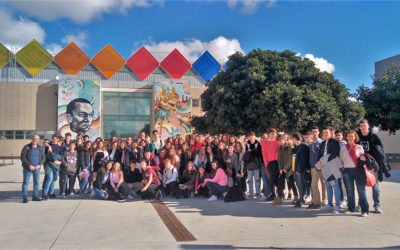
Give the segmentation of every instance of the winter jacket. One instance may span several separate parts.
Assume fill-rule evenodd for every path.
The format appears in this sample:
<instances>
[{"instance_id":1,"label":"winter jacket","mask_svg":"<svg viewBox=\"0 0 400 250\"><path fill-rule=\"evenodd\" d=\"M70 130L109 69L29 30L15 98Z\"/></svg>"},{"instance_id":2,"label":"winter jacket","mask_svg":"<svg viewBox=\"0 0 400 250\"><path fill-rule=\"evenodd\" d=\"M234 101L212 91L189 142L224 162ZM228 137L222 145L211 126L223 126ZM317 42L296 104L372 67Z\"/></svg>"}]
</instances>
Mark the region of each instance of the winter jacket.
<instances>
[{"instance_id":1,"label":"winter jacket","mask_svg":"<svg viewBox=\"0 0 400 250\"><path fill-rule=\"evenodd\" d=\"M190 171L185 170L183 173L183 174L179 179L179 184L188 185L194 185L195 183L196 177L197 175L197 171L194 170Z\"/></svg>"},{"instance_id":2,"label":"winter jacket","mask_svg":"<svg viewBox=\"0 0 400 250\"><path fill-rule=\"evenodd\" d=\"M325 148L326 143L327 145L327 154L331 155L330 156L328 160L329 161L339 156L340 152L340 146L338 141L332 138L327 141L323 141L320 146L320 153L318 159L319 160L324 156Z\"/></svg>"},{"instance_id":3,"label":"winter jacket","mask_svg":"<svg viewBox=\"0 0 400 250\"><path fill-rule=\"evenodd\" d=\"M320 154L320 146L323 141L320 139L318 139L314 141L313 142L309 147L310 151L310 164L311 168L315 168L315 165L318 161Z\"/></svg>"},{"instance_id":4,"label":"winter jacket","mask_svg":"<svg viewBox=\"0 0 400 250\"><path fill-rule=\"evenodd\" d=\"M375 159L369 154L363 154L364 157L365 155L366 161L362 161L360 158L358 159L357 164L355 171L355 180L357 184L361 186L365 186L366 184L366 175L364 167L365 164L369 170L372 170L376 172L379 170L379 166Z\"/></svg>"},{"instance_id":5,"label":"winter jacket","mask_svg":"<svg viewBox=\"0 0 400 250\"><path fill-rule=\"evenodd\" d=\"M21 159L22 165L24 168L29 169L30 164L31 166L32 158L32 144L30 143L26 145L22 148L20 159ZM43 165L46 160L45 149L43 146L37 145L39 156L39 164L37 165Z\"/></svg>"},{"instance_id":6,"label":"winter jacket","mask_svg":"<svg viewBox=\"0 0 400 250\"><path fill-rule=\"evenodd\" d=\"M45 172L46 175L50 174L52 171L53 177L53 181L57 181L57 177L60 169L60 165L55 164L55 161L62 161L62 159L61 155L57 154L51 154L49 157L49 159L46 165Z\"/></svg>"},{"instance_id":7,"label":"winter jacket","mask_svg":"<svg viewBox=\"0 0 400 250\"><path fill-rule=\"evenodd\" d=\"M329 182L330 182L331 186L335 186L335 180L341 178L341 174L340 169L344 167L343 166L341 160L337 157L329 161L330 155L328 154L324 156L320 159L320 160L322 164L322 168L320 168L316 163L316 168L320 170L322 169L322 173L323 179Z\"/></svg>"},{"instance_id":8,"label":"winter jacket","mask_svg":"<svg viewBox=\"0 0 400 250\"><path fill-rule=\"evenodd\" d=\"M388 178L392 175L390 173L391 167L390 163L385 155L383 147L381 145L377 144L378 145L374 145L372 149L372 155L375 159L379 166L378 175L378 179L381 183L383 180L383 173L387 179Z\"/></svg>"},{"instance_id":9,"label":"winter jacket","mask_svg":"<svg viewBox=\"0 0 400 250\"><path fill-rule=\"evenodd\" d=\"M130 167L128 167L125 172L124 177L125 177L125 181L126 183L130 183L141 182L142 180L142 174L141 174L139 169L137 167L133 172Z\"/></svg>"},{"instance_id":10,"label":"winter jacket","mask_svg":"<svg viewBox=\"0 0 400 250\"><path fill-rule=\"evenodd\" d=\"M262 164L260 158L258 157L254 157L252 152L250 151L246 151L243 156L243 160L246 168L248 170L255 170L260 169Z\"/></svg>"},{"instance_id":11,"label":"winter jacket","mask_svg":"<svg viewBox=\"0 0 400 250\"><path fill-rule=\"evenodd\" d=\"M288 177L292 175L293 174L292 167L292 160L293 150L292 146L288 143L284 143L286 144L280 146L278 150L278 166L280 170L285 170L287 171L286 176Z\"/></svg>"},{"instance_id":12,"label":"winter jacket","mask_svg":"<svg viewBox=\"0 0 400 250\"><path fill-rule=\"evenodd\" d=\"M82 149L78 151L78 171L80 171L89 166L90 166L91 160L90 150Z\"/></svg>"},{"instance_id":13,"label":"winter jacket","mask_svg":"<svg viewBox=\"0 0 400 250\"><path fill-rule=\"evenodd\" d=\"M296 150L294 150L296 159L295 160L295 172L301 173L305 173L306 171L310 169L309 154L309 146L305 143L301 143L300 145L296 147Z\"/></svg>"}]
</instances>

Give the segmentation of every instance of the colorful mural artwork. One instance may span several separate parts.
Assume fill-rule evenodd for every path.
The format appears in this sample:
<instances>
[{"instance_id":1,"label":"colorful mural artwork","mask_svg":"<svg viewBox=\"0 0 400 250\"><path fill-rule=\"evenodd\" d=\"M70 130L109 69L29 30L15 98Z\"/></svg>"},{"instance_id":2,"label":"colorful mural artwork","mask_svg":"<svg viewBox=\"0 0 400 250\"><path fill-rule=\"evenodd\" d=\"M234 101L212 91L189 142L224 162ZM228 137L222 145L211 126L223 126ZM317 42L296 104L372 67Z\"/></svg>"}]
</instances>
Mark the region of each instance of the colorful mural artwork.
<instances>
[{"instance_id":1,"label":"colorful mural artwork","mask_svg":"<svg viewBox=\"0 0 400 250\"><path fill-rule=\"evenodd\" d=\"M190 92L190 84L176 84L154 83L154 101L155 129L159 131L161 138L164 139L177 135L185 135L192 132L189 126L189 122L191 114L191 104L192 102Z\"/></svg>"},{"instance_id":2,"label":"colorful mural artwork","mask_svg":"<svg viewBox=\"0 0 400 250\"><path fill-rule=\"evenodd\" d=\"M57 125L58 134L64 136L67 132L71 133L73 138L79 133L83 135L88 135L92 141L101 136L100 115L100 86L96 81L88 80L60 80L58 84L58 114Z\"/></svg>"}]
</instances>

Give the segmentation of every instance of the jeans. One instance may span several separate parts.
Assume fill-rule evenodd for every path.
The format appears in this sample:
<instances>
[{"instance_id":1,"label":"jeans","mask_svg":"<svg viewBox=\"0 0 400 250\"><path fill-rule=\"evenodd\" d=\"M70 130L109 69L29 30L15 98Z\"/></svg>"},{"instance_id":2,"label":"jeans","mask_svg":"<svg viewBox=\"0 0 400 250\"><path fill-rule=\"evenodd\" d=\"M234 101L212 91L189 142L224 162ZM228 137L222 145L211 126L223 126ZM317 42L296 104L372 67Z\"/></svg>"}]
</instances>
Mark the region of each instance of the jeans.
<instances>
[{"instance_id":1,"label":"jeans","mask_svg":"<svg viewBox=\"0 0 400 250\"><path fill-rule=\"evenodd\" d=\"M303 174L303 180L305 187L305 194L307 195L311 195L311 173L307 173L307 172Z\"/></svg>"},{"instance_id":2,"label":"jeans","mask_svg":"<svg viewBox=\"0 0 400 250\"><path fill-rule=\"evenodd\" d=\"M379 181L377 181L375 185L372 187L373 199L374 203L374 207L380 207L380 190Z\"/></svg>"},{"instance_id":3,"label":"jeans","mask_svg":"<svg viewBox=\"0 0 400 250\"><path fill-rule=\"evenodd\" d=\"M74 188L73 190L75 184L76 178L75 174L71 174L63 173L64 174L60 174L60 179L61 185L60 194L70 194L74 192Z\"/></svg>"},{"instance_id":4,"label":"jeans","mask_svg":"<svg viewBox=\"0 0 400 250\"><path fill-rule=\"evenodd\" d=\"M44 196L50 194L54 194L55 183L54 178L56 176L53 176L59 174L54 172L55 171L51 171L46 174L46 175L43 193Z\"/></svg>"},{"instance_id":5,"label":"jeans","mask_svg":"<svg viewBox=\"0 0 400 250\"><path fill-rule=\"evenodd\" d=\"M352 211L352 213L355 209L355 186L354 188L355 179L354 172L355 168L344 168L344 182L346 190L347 196L347 201L348 211Z\"/></svg>"},{"instance_id":6,"label":"jeans","mask_svg":"<svg viewBox=\"0 0 400 250\"><path fill-rule=\"evenodd\" d=\"M264 196L267 197L269 196L271 192L270 187L269 180L266 172L266 170L267 172L266 167L261 167L261 174L263 182L263 184Z\"/></svg>"},{"instance_id":7,"label":"jeans","mask_svg":"<svg viewBox=\"0 0 400 250\"><path fill-rule=\"evenodd\" d=\"M88 184L90 176L88 178L82 179L81 183L80 184L80 190L81 192L85 190L86 189L86 185ZM89 166L85 168L90 174L90 166Z\"/></svg>"},{"instance_id":8,"label":"jeans","mask_svg":"<svg viewBox=\"0 0 400 250\"><path fill-rule=\"evenodd\" d=\"M304 197L306 189L305 180L304 182L304 174L300 174L300 175L295 172L294 174L293 172L295 182L296 182L297 187L299 195L299 198L300 202L304 202Z\"/></svg>"},{"instance_id":9,"label":"jeans","mask_svg":"<svg viewBox=\"0 0 400 250\"><path fill-rule=\"evenodd\" d=\"M260 176L259 172L261 172L257 169L253 170L248 170L248 181L247 181L249 185L249 195L252 196L253 196L253 177L254 177L256 193L258 196L260 193Z\"/></svg>"},{"instance_id":10,"label":"jeans","mask_svg":"<svg viewBox=\"0 0 400 250\"><path fill-rule=\"evenodd\" d=\"M98 199L102 200L106 199L106 196L104 192L99 189L95 188L93 188L93 190L95 193L95 198Z\"/></svg>"},{"instance_id":11,"label":"jeans","mask_svg":"<svg viewBox=\"0 0 400 250\"><path fill-rule=\"evenodd\" d=\"M341 178L337 179L335 179L335 185L332 187L330 183L331 182L325 181L326 189L327 189L328 203L331 206L333 206L333 196L335 196L335 206L338 207L340 206L340 194L339 181Z\"/></svg>"},{"instance_id":12,"label":"jeans","mask_svg":"<svg viewBox=\"0 0 400 250\"><path fill-rule=\"evenodd\" d=\"M359 204L361 208L361 212L364 213L369 213L369 205L366 194L366 186L364 185L360 185L356 183L357 190L359 198Z\"/></svg>"},{"instance_id":13,"label":"jeans","mask_svg":"<svg viewBox=\"0 0 400 250\"><path fill-rule=\"evenodd\" d=\"M338 179L340 194L340 201L344 201L344 197L343 182L341 178L339 179Z\"/></svg>"},{"instance_id":14,"label":"jeans","mask_svg":"<svg viewBox=\"0 0 400 250\"><path fill-rule=\"evenodd\" d=\"M39 169L32 171L27 168L24 167L23 170L23 177L22 192L23 198L27 198L28 196L28 186L30 179L30 178L33 173L33 184L34 182L33 189L33 193L32 197L36 198L38 197L39 189L40 170L41 169Z\"/></svg>"},{"instance_id":15,"label":"jeans","mask_svg":"<svg viewBox=\"0 0 400 250\"><path fill-rule=\"evenodd\" d=\"M213 182L207 182L206 184L209 190L212 195L218 195L223 193L227 191L227 186L222 186L217 183Z\"/></svg>"}]
</instances>

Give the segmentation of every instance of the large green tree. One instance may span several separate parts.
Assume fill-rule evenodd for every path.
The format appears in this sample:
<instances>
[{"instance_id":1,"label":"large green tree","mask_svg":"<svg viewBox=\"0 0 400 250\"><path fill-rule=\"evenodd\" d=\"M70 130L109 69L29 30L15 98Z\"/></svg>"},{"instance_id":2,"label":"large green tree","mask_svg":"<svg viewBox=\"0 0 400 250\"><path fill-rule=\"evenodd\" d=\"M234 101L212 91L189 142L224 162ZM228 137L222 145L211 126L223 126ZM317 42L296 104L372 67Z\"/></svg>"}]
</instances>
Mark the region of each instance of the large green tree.
<instances>
[{"instance_id":1,"label":"large green tree","mask_svg":"<svg viewBox=\"0 0 400 250\"><path fill-rule=\"evenodd\" d=\"M314 126L322 127L328 125L338 128L345 129L354 128L358 121L363 116L364 112L362 105L349 99L351 96L347 88L330 74L325 72L320 72L312 61L298 56L293 51L285 51L281 52L257 49L250 52L246 55L239 53L232 55L227 70L219 73L207 84L207 89L202 95L202 108L205 113L203 117L194 117L191 123L198 132L215 134L220 133L227 133L238 135L253 131L259 134L264 133L269 127L277 128L281 131L290 132L298 131L303 132L310 130Z\"/></svg>"},{"instance_id":2,"label":"large green tree","mask_svg":"<svg viewBox=\"0 0 400 250\"><path fill-rule=\"evenodd\" d=\"M400 129L400 66L393 65L380 76L373 76L373 86L370 88L363 85L358 88L358 99L361 100L366 110L366 118L372 126L377 126L382 130L394 133Z\"/></svg>"}]
</instances>

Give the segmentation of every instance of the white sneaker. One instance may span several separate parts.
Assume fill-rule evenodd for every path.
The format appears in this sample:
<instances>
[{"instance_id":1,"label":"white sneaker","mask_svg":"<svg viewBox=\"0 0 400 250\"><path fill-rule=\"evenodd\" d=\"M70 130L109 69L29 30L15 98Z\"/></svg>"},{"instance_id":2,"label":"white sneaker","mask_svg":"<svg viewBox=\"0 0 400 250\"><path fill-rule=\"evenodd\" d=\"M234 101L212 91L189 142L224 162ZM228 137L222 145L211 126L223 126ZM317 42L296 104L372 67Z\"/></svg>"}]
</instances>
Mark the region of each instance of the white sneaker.
<instances>
[{"instance_id":1,"label":"white sneaker","mask_svg":"<svg viewBox=\"0 0 400 250\"><path fill-rule=\"evenodd\" d=\"M354 212L360 212L361 210L361 208L358 204L355 208Z\"/></svg>"},{"instance_id":2,"label":"white sneaker","mask_svg":"<svg viewBox=\"0 0 400 250\"><path fill-rule=\"evenodd\" d=\"M217 196L213 195L211 197L206 200L210 201L214 201L218 200Z\"/></svg>"},{"instance_id":3,"label":"white sneaker","mask_svg":"<svg viewBox=\"0 0 400 250\"><path fill-rule=\"evenodd\" d=\"M321 211L331 211L332 209L333 208L329 205L323 205L325 206L321 208Z\"/></svg>"},{"instance_id":4,"label":"white sneaker","mask_svg":"<svg viewBox=\"0 0 400 250\"><path fill-rule=\"evenodd\" d=\"M93 191L91 191L90 196L90 198L93 198L91 199L95 198L95 192Z\"/></svg>"},{"instance_id":5,"label":"white sneaker","mask_svg":"<svg viewBox=\"0 0 400 250\"><path fill-rule=\"evenodd\" d=\"M347 202L345 201L341 201L340 204L340 208L345 209L347 208Z\"/></svg>"},{"instance_id":6,"label":"white sneaker","mask_svg":"<svg viewBox=\"0 0 400 250\"><path fill-rule=\"evenodd\" d=\"M359 216L363 217L367 217L368 215L368 213L363 213Z\"/></svg>"},{"instance_id":7,"label":"white sneaker","mask_svg":"<svg viewBox=\"0 0 400 250\"><path fill-rule=\"evenodd\" d=\"M382 210L381 210L380 206L376 206L375 209L375 213L380 214L382 214Z\"/></svg>"},{"instance_id":8,"label":"white sneaker","mask_svg":"<svg viewBox=\"0 0 400 250\"><path fill-rule=\"evenodd\" d=\"M328 205L328 201L326 200L324 200L320 203L324 206Z\"/></svg>"},{"instance_id":9,"label":"white sneaker","mask_svg":"<svg viewBox=\"0 0 400 250\"><path fill-rule=\"evenodd\" d=\"M127 198L129 200L133 200L133 195L131 194L129 194Z\"/></svg>"},{"instance_id":10,"label":"white sneaker","mask_svg":"<svg viewBox=\"0 0 400 250\"><path fill-rule=\"evenodd\" d=\"M334 207L332 212L335 214L339 214L340 212L340 208L336 206Z\"/></svg>"}]
</instances>

